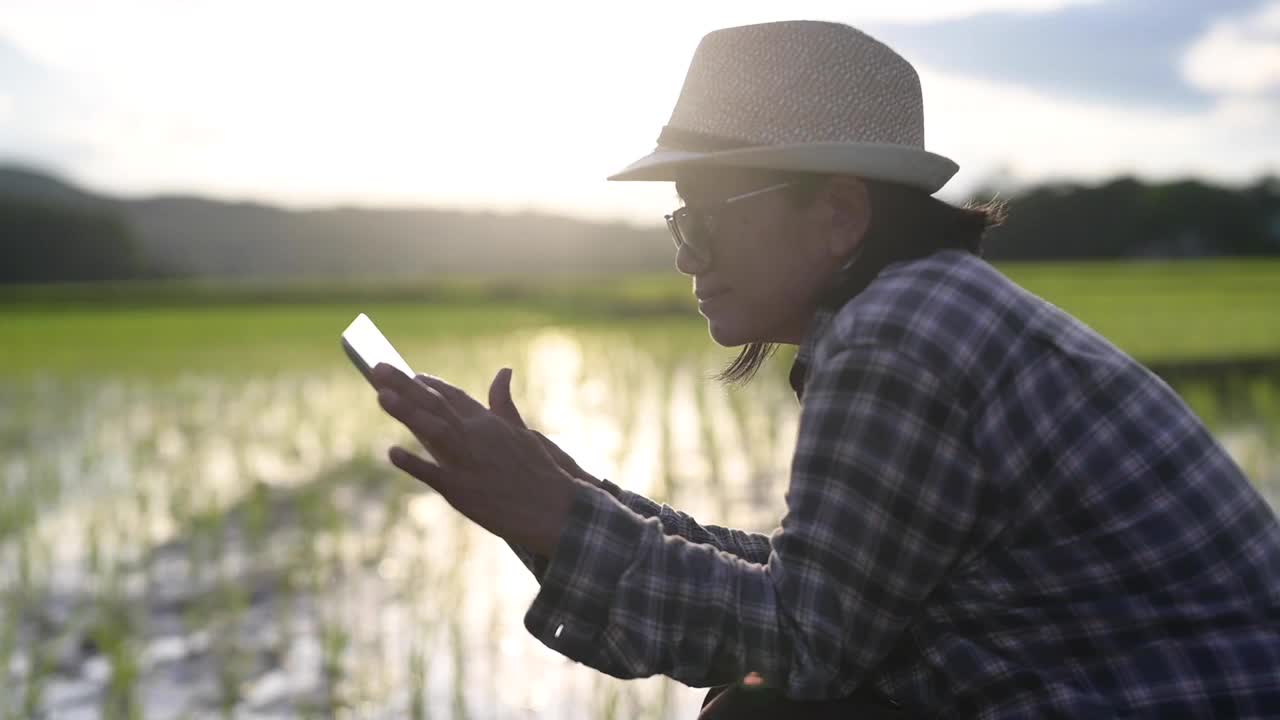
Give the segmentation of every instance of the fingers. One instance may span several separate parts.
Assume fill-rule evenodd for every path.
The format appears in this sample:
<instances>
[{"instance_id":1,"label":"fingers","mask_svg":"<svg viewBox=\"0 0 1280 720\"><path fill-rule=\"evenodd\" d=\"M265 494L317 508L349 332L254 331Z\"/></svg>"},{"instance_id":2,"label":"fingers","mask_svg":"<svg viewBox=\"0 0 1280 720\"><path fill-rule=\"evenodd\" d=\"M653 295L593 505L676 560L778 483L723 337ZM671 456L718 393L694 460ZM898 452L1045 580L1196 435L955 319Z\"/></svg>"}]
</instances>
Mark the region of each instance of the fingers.
<instances>
[{"instance_id":1,"label":"fingers","mask_svg":"<svg viewBox=\"0 0 1280 720\"><path fill-rule=\"evenodd\" d=\"M440 392L408 376L391 366L381 363L374 370L374 377L379 388L391 390L403 400L424 409L444 421L457 432L462 433L462 421L451 405Z\"/></svg>"},{"instance_id":2,"label":"fingers","mask_svg":"<svg viewBox=\"0 0 1280 720\"><path fill-rule=\"evenodd\" d=\"M543 447L556 463L561 468L577 479L585 481L598 487L602 486L599 480L581 468L577 462L560 447L540 432L535 430L530 430L538 439Z\"/></svg>"},{"instance_id":3,"label":"fingers","mask_svg":"<svg viewBox=\"0 0 1280 720\"><path fill-rule=\"evenodd\" d=\"M461 429L422 407L406 400L394 390L388 388L378 391L378 401L385 411L412 431L419 441L441 459L450 462L460 462L468 457L466 444Z\"/></svg>"},{"instance_id":4,"label":"fingers","mask_svg":"<svg viewBox=\"0 0 1280 720\"><path fill-rule=\"evenodd\" d=\"M521 428L527 427L511 397L510 388L510 383L513 372L510 368L503 368L496 374L489 391L489 407L497 415Z\"/></svg>"},{"instance_id":5,"label":"fingers","mask_svg":"<svg viewBox=\"0 0 1280 720\"><path fill-rule=\"evenodd\" d=\"M394 446L388 451L388 456L393 465L432 488L444 494L441 490L441 486L445 485L445 471L438 465L429 462L425 459L399 446Z\"/></svg>"},{"instance_id":6,"label":"fingers","mask_svg":"<svg viewBox=\"0 0 1280 720\"><path fill-rule=\"evenodd\" d=\"M562 467L566 469L572 469L577 467L576 462L556 444L548 438L542 433L536 430L531 430L553 459ZM574 467L566 467L566 465L571 465Z\"/></svg>"},{"instance_id":7,"label":"fingers","mask_svg":"<svg viewBox=\"0 0 1280 720\"><path fill-rule=\"evenodd\" d=\"M419 382L440 393L458 415L462 417L467 417L480 412L487 412L487 408L462 390L437 377L423 374L418 374L415 379Z\"/></svg>"}]
</instances>

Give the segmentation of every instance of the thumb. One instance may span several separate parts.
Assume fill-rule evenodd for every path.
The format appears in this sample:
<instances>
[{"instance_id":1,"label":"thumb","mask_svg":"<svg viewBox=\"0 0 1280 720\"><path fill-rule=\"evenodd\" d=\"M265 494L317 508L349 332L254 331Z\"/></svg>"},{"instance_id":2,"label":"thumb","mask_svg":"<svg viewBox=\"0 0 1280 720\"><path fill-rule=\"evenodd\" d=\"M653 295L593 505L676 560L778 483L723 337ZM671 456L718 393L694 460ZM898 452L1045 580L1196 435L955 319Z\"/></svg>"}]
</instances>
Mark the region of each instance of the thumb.
<instances>
[{"instance_id":1,"label":"thumb","mask_svg":"<svg viewBox=\"0 0 1280 720\"><path fill-rule=\"evenodd\" d=\"M526 426L511 396L510 389L510 383L513 372L509 367L499 370L491 384L489 392L489 402L490 410L500 417L522 428Z\"/></svg>"}]
</instances>

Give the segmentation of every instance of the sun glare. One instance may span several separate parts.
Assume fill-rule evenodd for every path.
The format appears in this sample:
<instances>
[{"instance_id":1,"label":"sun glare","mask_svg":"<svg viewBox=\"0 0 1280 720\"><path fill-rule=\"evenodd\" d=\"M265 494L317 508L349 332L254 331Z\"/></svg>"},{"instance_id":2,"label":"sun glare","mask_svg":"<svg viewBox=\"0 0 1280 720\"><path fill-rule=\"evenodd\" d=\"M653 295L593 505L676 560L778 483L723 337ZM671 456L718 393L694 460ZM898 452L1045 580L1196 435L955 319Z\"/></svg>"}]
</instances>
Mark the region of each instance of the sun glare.
<instances>
[{"instance_id":1,"label":"sun glare","mask_svg":"<svg viewBox=\"0 0 1280 720\"><path fill-rule=\"evenodd\" d=\"M607 183L604 178L650 151L678 96L687 64L700 37L713 28L794 17L825 18L856 23L934 21L987 11L1046 12L1099 0L905 0L894 4L802 2L785 7L761 2L660 3L627 8L586 2L469 4L372 0L362 3L249 2L245 0L181 3L146 0L107 4L82 1L10 0L0 21L0 51L9 43L33 69L39 103L8 89L0 96L0 128L14 143L0 152L44 162L94 189L119 193L179 192L307 206L339 204L426 205L512 210L530 209L655 223L671 205L671 188L663 183ZM1049 118L1107 113L971 78L953 77L923 66L931 147L960 161L961 173L943 192L954 194L1018 153L982 132L998 99L1033 98L1032 108L1053 105ZM1133 112L1135 132L1164 138L1197 123L1232 141L1231 119L1244 115L1271 117L1270 109L1237 98L1223 108L1255 108L1195 118ZM1094 160L1035 152L1027 175L1111 173L1117 163L1104 128ZM1218 155L1185 144L1174 149L1176 157L1125 156L1128 169L1202 168ZM1067 124L1053 121L1016 131L1034 149ZM1200 62L1194 77L1210 77Z\"/></svg>"}]
</instances>

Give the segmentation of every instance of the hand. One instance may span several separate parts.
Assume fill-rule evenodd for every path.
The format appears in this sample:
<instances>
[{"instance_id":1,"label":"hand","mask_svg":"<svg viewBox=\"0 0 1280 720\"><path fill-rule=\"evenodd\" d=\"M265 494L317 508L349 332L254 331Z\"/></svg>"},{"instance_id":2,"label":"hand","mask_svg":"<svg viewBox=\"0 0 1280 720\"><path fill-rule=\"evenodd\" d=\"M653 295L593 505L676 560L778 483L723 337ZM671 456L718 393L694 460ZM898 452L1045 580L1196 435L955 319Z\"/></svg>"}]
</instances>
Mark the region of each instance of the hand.
<instances>
[{"instance_id":1,"label":"hand","mask_svg":"<svg viewBox=\"0 0 1280 720\"><path fill-rule=\"evenodd\" d=\"M510 386L513 371L504 368L497 373L489 388L489 407L487 408L464 391L439 378L422 374L416 375L416 380L437 391L444 398L459 417L467 417L480 413L492 412L517 427L528 428L512 398ZM560 467L574 477L601 488L601 481L580 467L572 457L538 430L529 429L541 442L547 451Z\"/></svg>"},{"instance_id":2,"label":"hand","mask_svg":"<svg viewBox=\"0 0 1280 720\"><path fill-rule=\"evenodd\" d=\"M553 553L577 489L573 477L550 455L541 437L524 427L482 407L451 401L431 383L408 377L389 365L379 364L372 372L381 407L407 427L432 453L440 464L435 464L401 447L390 448L389 457L393 464L438 491L452 506L473 521L497 535L546 557ZM510 370L503 370L495 377L494 384L509 384ZM460 413L453 405L463 404Z\"/></svg>"}]
</instances>

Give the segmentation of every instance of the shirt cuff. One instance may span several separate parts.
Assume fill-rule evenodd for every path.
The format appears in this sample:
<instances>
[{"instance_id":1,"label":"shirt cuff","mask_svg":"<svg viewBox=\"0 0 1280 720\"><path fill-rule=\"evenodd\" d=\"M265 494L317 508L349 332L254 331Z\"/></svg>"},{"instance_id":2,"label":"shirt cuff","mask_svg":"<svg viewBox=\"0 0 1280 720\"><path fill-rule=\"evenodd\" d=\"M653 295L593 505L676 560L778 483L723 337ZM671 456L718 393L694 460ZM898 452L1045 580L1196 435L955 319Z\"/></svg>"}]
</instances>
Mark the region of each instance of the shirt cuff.
<instances>
[{"instance_id":1,"label":"shirt cuff","mask_svg":"<svg viewBox=\"0 0 1280 720\"><path fill-rule=\"evenodd\" d=\"M517 557L530 571L540 583L542 575L543 575L547 564L546 558L514 543L508 542L508 545Z\"/></svg>"},{"instance_id":2,"label":"shirt cuff","mask_svg":"<svg viewBox=\"0 0 1280 720\"><path fill-rule=\"evenodd\" d=\"M541 579L540 588L524 618L525 628L546 645L575 660L580 660L600 652L598 637L607 624L614 594L621 578L632 564L639 550L649 522L623 505L606 490L577 480L577 487L566 524Z\"/></svg>"},{"instance_id":3,"label":"shirt cuff","mask_svg":"<svg viewBox=\"0 0 1280 720\"><path fill-rule=\"evenodd\" d=\"M621 503L634 512L644 517L659 517L663 506L643 496L624 489L606 479L601 479L601 487L612 495Z\"/></svg>"},{"instance_id":4,"label":"shirt cuff","mask_svg":"<svg viewBox=\"0 0 1280 720\"><path fill-rule=\"evenodd\" d=\"M646 517L657 516L659 507L641 496L636 495L625 490L606 479L599 479L600 487L616 498L624 505L641 515ZM540 583L548 564L547 558L516 544L508 542L509 546L517 557L534 576ZM642 501L648 505L637 503L636 500Z\"/></svg>"},{"instance_id":5,"label":"shirt cuff","mask_svg":"<svg viewBox=\"0 0 1280 720\"><path fill-rule=\"evenodd\" d=\"M604 490L624 504L626 504L626 500L625 495L630 493L606 478L601 478L599 481L599 487Z\"/></svg>"}]
</instances>

